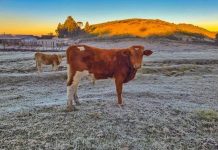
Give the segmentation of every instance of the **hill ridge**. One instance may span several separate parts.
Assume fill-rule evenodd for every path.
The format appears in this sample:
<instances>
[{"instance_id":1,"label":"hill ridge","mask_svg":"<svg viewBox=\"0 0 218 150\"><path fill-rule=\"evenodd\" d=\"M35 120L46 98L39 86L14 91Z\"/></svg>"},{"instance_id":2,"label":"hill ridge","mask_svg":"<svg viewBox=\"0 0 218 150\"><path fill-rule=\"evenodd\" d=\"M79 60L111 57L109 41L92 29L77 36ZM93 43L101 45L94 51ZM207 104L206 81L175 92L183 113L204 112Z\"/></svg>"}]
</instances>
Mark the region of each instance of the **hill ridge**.
<instances>
[{"instance_id":1,"label":"hill ridge","mask_svg":"<svg viewBox=\"0 0 218 150\"><path fill-rule=\"evenodd\" d=\"M90 26L89 33L94 34L100 36L106 36L104 35L111 36L119 36L126 35L142 37L146 37L155 35L160 36L165 36L174 34L179 32L182 33L193 34L197 34L210 38L215 38L216 32L212 32L208 30L198 26L191 24L183 23L179 23L177 24L158 19L150 19L134 18L131 18L127 19L110 21L102 23L94 24Z\"/></svg>"}]
</instances>

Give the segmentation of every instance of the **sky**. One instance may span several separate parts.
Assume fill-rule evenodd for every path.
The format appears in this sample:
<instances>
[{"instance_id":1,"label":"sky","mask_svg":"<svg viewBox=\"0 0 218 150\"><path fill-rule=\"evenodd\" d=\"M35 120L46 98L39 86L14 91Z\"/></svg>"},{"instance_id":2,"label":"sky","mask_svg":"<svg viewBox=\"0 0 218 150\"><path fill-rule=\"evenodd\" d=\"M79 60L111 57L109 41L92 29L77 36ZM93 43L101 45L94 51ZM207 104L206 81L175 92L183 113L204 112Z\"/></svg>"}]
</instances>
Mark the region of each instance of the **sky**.
<instances>
[{"instance_id":1,"label":"sky","mask_svg":"<svg viewBox=\"0 0 218 150\"><path fill-rule=\"evenodd\" d=\"M77 21L88 22L92 24L100 23L108 21L125 19L132 18L159 19L174 23L184 23L193 24L207 29L211 31L218 31L218 0L0 0L0 34L4 33L19 34L31 34L38 35L50 33L55 33L55 30L59 22L63 23L67 16L71 16Z\"/></svg>"}]
</instances>

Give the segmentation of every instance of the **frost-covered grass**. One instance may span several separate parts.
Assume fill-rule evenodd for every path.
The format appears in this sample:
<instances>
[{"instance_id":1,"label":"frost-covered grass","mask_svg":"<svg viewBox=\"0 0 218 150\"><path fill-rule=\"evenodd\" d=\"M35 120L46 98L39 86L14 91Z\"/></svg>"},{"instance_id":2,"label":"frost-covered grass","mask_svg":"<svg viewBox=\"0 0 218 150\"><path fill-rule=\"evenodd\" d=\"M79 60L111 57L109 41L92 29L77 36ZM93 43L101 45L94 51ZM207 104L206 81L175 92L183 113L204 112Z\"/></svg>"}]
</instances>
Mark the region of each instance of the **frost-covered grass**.
<instances>
[{"instance_id":1,"label":"frost-covered grass","mask_svg":"<svg viewBox=\"0 0 218 150\"><path fill-rule=\"evenodd\" d=\"M10 118L6 117L1 118L1 148L14 149L40 149L51 149L55 148L60 149L67 149L71 148L78 149L118 149L122 148L133 149L187 149L191 148L198 149L217 149L217 126L215 123L211 124L206 123L197 118L193 117L194 113L192 112L179 111L169 107L163 108L163 106L155 104L150 104L150 102L143 102L143 100L138 100L137 102L129 101L125 107L121 109L117 107L111 102L102 100L100 101L83 101L78 111L69 113L64 111L64 107L60 106L44 107L35 111L19 113L10 116ZM145 105L152 107L152 110Z\"/></svg>"},{"instance_id":2,"label":"frost-covered grass","mask_svg":"<svg viewBox=\"0 0 218 150\"><path fill-rule=\"evenodd\" d=\"M73 112L66 112L66 66L65 59L58 72L51 72L51 66L45 67L44 72L39 76L37 75L32 56L32 52L21 53L13 52L0 52L0 91L0 149L111 149L203 149L214 150L218 148L218 124L217 120L218 102L217 98L218 80L218 70L216 61L204 61L214 59L217 55L217 50L207 45L188 45L171 43L153 44L142 40L140 41L126 42L128 41L105 43L90 43L99 47L108 47L112 46L117 47L123 47L129 44L139 44L144 42L144 45L153 47L155 52L153 56L149 57L145 57L144 65L137 75L135 79L124 86L123 95L125 106L121 108L116 106L116 97L114 81L109 79L97 81L94 86L87 80L82 80L79 89L78 94L81 101L81 105L76 107L80 110ZM197 47L203 47L206 52L198 51ZM180 51L171 53L174 48ZM187 52L184 50L190 48ZM187 60L183 58L187 56Z\"/></svg>"}]
</instances>

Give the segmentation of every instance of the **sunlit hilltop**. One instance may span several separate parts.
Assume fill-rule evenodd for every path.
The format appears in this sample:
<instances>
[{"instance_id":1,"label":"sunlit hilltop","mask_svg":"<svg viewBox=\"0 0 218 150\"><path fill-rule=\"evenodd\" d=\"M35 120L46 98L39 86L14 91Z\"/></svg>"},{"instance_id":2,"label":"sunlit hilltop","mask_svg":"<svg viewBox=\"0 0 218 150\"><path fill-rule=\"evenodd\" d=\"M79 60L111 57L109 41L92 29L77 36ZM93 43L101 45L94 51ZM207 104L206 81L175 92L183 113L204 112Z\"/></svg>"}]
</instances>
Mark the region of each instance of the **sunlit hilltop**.
<instances>
[{"instance_id":1,"label":"sunlit hilltop","mask_svg":"<svg viewBox=\"0 0 218 150\"><path fill-rule=\"evenodd\" d=\"M89 33L93 34L102 35L116 36L119 35L131 35L135 36L144 37L156 35L161 36L170 35L176 33L177 33L198 34L212 38L215 38L216 33L214 32L209 31L203 28L189 24L177 24L166 22L167 21L148 19L128 19L124 20L114 21L93 25L90 28Z\"/></svg>"}]
</instances>

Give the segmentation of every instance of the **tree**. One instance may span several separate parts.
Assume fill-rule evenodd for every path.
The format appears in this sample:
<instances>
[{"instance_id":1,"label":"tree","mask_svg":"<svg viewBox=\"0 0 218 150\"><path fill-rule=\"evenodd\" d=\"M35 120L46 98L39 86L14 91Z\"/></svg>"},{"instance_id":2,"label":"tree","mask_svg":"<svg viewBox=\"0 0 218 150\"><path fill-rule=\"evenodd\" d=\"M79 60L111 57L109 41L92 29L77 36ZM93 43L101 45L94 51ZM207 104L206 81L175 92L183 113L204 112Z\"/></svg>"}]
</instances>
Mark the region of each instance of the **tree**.
<instances>
[{"instance_id":1,"label":"tree","mask_svg":"<svg viewBox=\"0 0 218 150\"><path fill-rule=\"evenodd\" d=\"M90 28L89 22L87 21L84 28L85 31L88 32Z\"/></svg>"},{"instance_id":2,"label":"tree","mask_svg":"<svg viewBox=\"0 0 218 150\"><path fill-rule=\"evenodd\" d=\"M217 32L215 39L215 42L218 46L218 34Z\"/></svg>"},{"instance_id":3,"label":"tree","mask_svg":"<svg viewBox=\"0 0 218 150\"><path fill-rule=\"evenodd\" d=\"M64 27L67 31L67 36L69 37L76 33L79 29L79 27L75 21L71 16L68 16L64 23Z\"/></svg>"},{"instance_id":4,"label":"tree","mask_svg":"<svg viewBox=\"0 0 218 150\"><path fill-rule=\"evenodd\" d=\"M62 38L65 37L65 36L67 33L66 29L64 27L61 23L59 23L57 29L56 28L56 32L58 36L58 37Z\"/></svg>"},{"instance_id":5,"label":"tree","mask_svg":"<svg viewBox=\"0 0 218 150\"><path fill-rule=\"evenodd\" d=\"M73 35L77 35L81 29L80 28L74 19L70 16L68 16L64 23L64 24L59 23L57 27L56 32L58 36L59 37L63 38L64 37L72 37Z\"/></svg>"}]
</instances>

